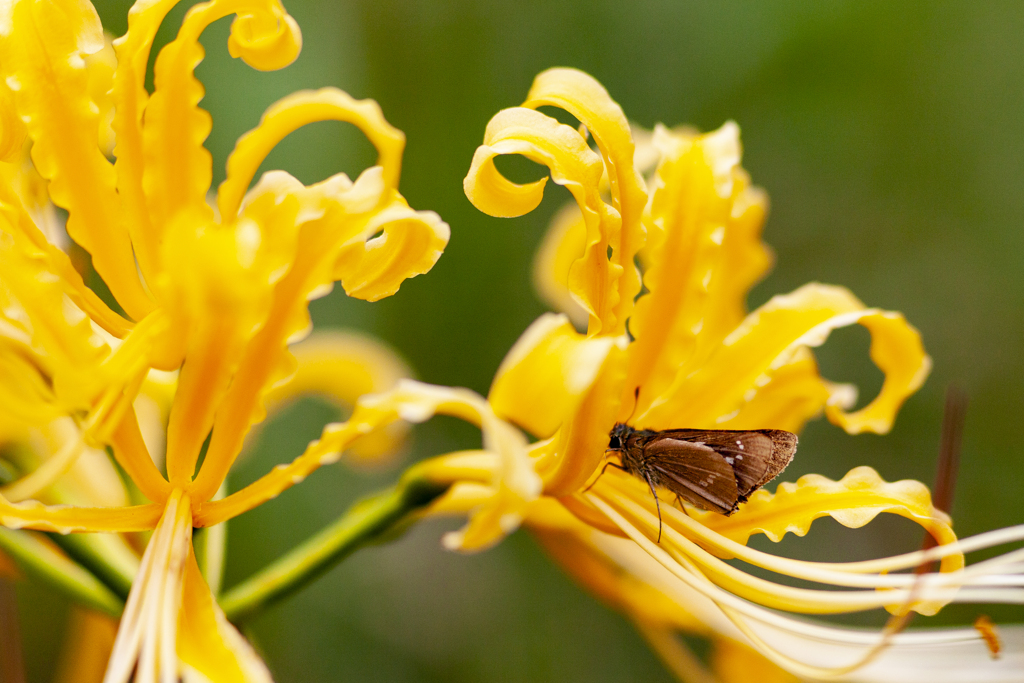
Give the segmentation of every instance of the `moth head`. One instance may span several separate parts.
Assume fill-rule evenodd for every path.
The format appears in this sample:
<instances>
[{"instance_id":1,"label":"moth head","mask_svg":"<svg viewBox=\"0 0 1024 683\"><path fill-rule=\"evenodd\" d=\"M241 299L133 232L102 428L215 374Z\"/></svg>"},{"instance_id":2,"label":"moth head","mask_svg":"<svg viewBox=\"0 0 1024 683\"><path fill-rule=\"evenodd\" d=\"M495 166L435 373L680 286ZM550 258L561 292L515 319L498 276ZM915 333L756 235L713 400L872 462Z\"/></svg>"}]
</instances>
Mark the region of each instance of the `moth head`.
<instances>
[{"instance_id":1,"label":"moth head","mask_svg":"<svg viewBox=\"0 0 1024 683\"><path fill-rule=\"evenodd\" d=\"M635 430L624 423L616 423L609 435L609 450L622 450L625 446L626 439Z\"/></svg>"}]
</instances>

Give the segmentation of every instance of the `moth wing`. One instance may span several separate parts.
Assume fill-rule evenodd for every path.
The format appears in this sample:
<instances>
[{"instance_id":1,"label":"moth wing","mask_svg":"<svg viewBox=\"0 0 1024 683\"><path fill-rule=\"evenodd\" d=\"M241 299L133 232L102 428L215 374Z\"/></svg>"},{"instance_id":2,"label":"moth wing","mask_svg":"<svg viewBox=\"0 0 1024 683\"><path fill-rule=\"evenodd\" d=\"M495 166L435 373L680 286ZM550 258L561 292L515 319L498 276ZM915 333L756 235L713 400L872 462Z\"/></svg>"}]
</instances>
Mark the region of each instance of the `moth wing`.
<instances>
[{"instance_id":1,"label":"moth wing","mask_svg":"<svg viewBox=\"0 0 1024 683\"><path fill-rule=\"evenodd\" d=\"M761 430L761 433L768 435L771 439L773 445L772 456L767 470L755 488L759 488L782 473L794 458L798 443L798 438L796 434L782 430Z\"/></svg>"},{"instance_id":2,"label":"moth wing","mask_svg":"<svg viewBox=\"0 0 1024 683\"><path fill-rule=\"evenodd\" d=\"M796 435L782 430L673 430L669 433L675 437L704 444L719 453L734 470L741 501L782 472L792 459L796 449Z\"/></svg>"},{"instance_id":3,"label":"moth wing","mask_svg":"<svg viewBox=\"0 0 1024 683\"><path fill-rule=\"evenodd\" d=\"M723 456L710 447L693 441L674 438L669 434L659 434L645 445L645 461L647 466L658 474L658 483L700 509L713 511L728 515L734 510L740 499L735 475L732 468Z\"/></svg>"}]
</instances>

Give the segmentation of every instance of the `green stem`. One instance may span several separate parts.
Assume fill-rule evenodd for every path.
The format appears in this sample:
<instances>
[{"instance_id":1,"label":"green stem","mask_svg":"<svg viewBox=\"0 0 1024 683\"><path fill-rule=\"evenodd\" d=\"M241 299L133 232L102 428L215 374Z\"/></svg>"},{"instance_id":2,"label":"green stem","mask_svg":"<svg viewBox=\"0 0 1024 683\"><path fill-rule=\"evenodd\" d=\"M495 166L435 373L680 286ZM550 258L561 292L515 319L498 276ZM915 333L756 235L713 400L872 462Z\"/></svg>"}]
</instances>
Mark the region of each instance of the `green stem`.
<instances>
[{"instance_id":1,"label":"green stem","mask_svg":"<svg viewBox=\"0 0 1024 683\"><path fill-rule=\"evenodd\" d=\"M229 620L237 623L251 618L271 604L295 592L315 579L360 547L378 539L387 532L393 530L412 513L429 504L448 489L451 481L439 482L424 475L424 468L416 466L410 468L396 485L362 500L351 507L337 521L223 595L219 602Z\"/></svg>"},{"instance_id":2,"label":"green stem","mask_svg":"<svg viewBox=\"0 0 1024 683\"><path fill-rule=\"evenodd\" d=\"M91 573L30 532L0 528L0 548L10 556L26 574L49 584L75 601L116 618L120 616L124 602L109 588Z\"/></svg>"},{"instance_id":3,"label":"green stem","mask_svg":"<svg viewBox=\"0 0 1024 683\"><path fill-rule=\"evenodd\" d=\"M73 559L87 569L108 587L122 600L126 600L139 565L139 559L121 535L104 533L85 533L67 534L51 533L47 535Z\"/></svg>"}]
</instances>

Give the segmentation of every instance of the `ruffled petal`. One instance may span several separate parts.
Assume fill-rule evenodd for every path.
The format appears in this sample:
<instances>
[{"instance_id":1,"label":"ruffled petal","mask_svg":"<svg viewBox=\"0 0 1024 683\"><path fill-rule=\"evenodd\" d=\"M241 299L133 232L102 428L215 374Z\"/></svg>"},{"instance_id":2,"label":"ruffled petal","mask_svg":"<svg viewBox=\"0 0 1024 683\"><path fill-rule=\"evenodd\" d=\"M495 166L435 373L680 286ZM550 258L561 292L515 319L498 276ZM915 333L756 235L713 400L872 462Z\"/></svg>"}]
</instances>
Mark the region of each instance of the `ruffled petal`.
<instances>
[{"instance_id":1,"label":"ruffled petal","mask_svg":"<svg viewBox=\"0 0 1024 683\"><path fill-rule=\"evenodd\" d=\"M506 356L496 374L488 398L496 414L517 424L539 438L546 438L555 434L564 421L568 421L584 395L595 382L616 340L611 337L589 339L577 332L563 315L544 314L525 331Z\"/></svg>"},{"instance_id":2,"label":"ruffled petal","mask_svg":"<svg viewBox=\"0 0 1024 683\"><path fill-rule=\"evenodd\" d=\"M404 134L386 122L378 104L372 100L355 100L346 93L336 88L324 88L317 91L300 91L287 96L266 110L258 127L241 136L228 160L226 178L218 188L218 204L223 221L230 221L235 217L256 171L269 152L288 134L309 123L329 120L350 122L358 127L378 150L377 165L382 168L385 185L390 189L397 189L405 140Z\"/></svg>"},{"instance_id":3,"label":"ruffled petal","mask_svg":"<svg viewBox=\"0 0 1024 683\"><path fill-rule=\"evenodd\" d=\"M327 331L314 334L290 348L297 362L296 372L286 382L275 387L266 397L268 414L273 414L299 396L314 395L327 399L344 410L351 410L360 396L390 390L401 379L411 377L411 370L396 352L379 340L358 333L345 331ZM404 422L397 422L358 439L349 449L349 455L357 461L371 463L395 454L401 447L408 433L408 425Z\"/></svg>"},{"instance_id":4,"label":"ruffled petal","mask_svg":"<svg viewBox=\"0 0 1024 683\"><path fill-rule=\"evenodd\" d=\"M926 486L914 480L904 480L890 483L883 480L873 468L861 466L852 470L841 480L833 481L819 475L806 475L794 482L782 482L774 494L762 489L754 493L747 502L731 515L727 516L690 510L691 514L709 529L744 544L753 533L763 533L774 542L780 541L787 532L805 536L814 519L829 515L848 528L861 528L883 512L899 514L924 526L940 545L956 541L947 515L932 506L930 494ZM963 566L963 556L953 555L943 560L943 571L950 571Z\"/></svg>"},{"instance_id":5,"label":"ruffled petal","mask_svg":"<svg viewBox=\"0 0 1024 683\"><path fill-rule=\"evenodd\" d=\"M610 188L612 203L620 218L617 232L605 236L611 249L611 255L603 255L611 264L609 271L616 280L608 286L609 306L612 310L608 324L603 325L601 332L608 334L624 334L626 321L632 312L634 299L641 289L640 276L634 261L646 238L642 217L647 198L644 180L634 166L634 145L629 124L621 108L592 76L575 69L553 68L540 73L535 79L523 107L532 108L548 105L562 108L578 119L594 139L602 156Z\"/></svg>"},{"instance_id":6,"label":"ruffled petal","mask_svg":"<svg viewBox=\"0 0 1024 683\"><path fill-rule=\"evenodd\" d=\"M159 253L160 235L152 226L143 187L144 164L143 115L150 96L144 84L154 38L166 15L181 0L151 0L135 2L128 14L128 32L113 42L117 60L112 93L115 104L112 126L116 141L114 149L118 194L122 201L123 219L130 235L140 270L147 282L152 282L159 272L160 257Z\"/></svg>"},{"instance_id":7,"label":"ruffled petal","mask_svg":"<svg viewBox=\"0 0 1024 683\"><path fill-rule=\"evenodd\" d=\"M786 295L777 296L749 316L698 369L687 375L678 374L670 389L655 400L651 408L636 419L646 427L675 428L682 419L688 427L715 427L733 417L754 392L771 382L773 372L790 363L800 348L817 346L823 343L833 329L856 323L864 325L872 334L872 358L886 376L881 392L869 405L853 414L846 414L838 404L829 407L830 417L852 433L870 430L881 434L888 431L902 402L922 384L930 369L930 360L923 350L919 334L900 314L868 309L845 289L812 283Z\"/></svg>"},{"instance_id":8,"label":"ruffled petal","mask_svg":"<svg viewBox=\"0 0 1024 683\"><path fill-rule=\"evenodd\" d=\"M813 353L808 348L801 348L794 355L793 360L770 372L771 381L756 390L744 403L734 416L718 424L717 429L778 429L799 433L807 422L821 414L826 405L835 405L848 408L856 402L857 390L853 385L832 383L821 379Z\"/></svg>"},{"instance_id":9,"label":"ruffled petal","mask_svg":"<svg viewBox=\"0 0 1024 683\"><path fill-rule=\"evenodd\" d=\"M50 182L49 193L54 203L68 210L67 230L70 236L92 255L93 264L125 311L138 320L154 307L139 281L129 236L120 219L120 202L115 187L115 171L99 146L99 108L89 94L89 70L85 57L105 48L102 30L93 6L83 0L61 1L9 3L0 22L9 28L0 41L0 63L8 85L14 90L17 109L33 142L32 159L40 174Z\"/></svg>"},{"instance_id":10,"label":"ruffled petal","mask_svg":"<svg viewBox=\"0 0 1024 683\"><path fill-rule=\"evenodd\" d=\"M287 14L277 0L212 0L192 7L184 19L177 38L162 49L154 65L154 92L146 107L143 128L145 167L143 186L153 224L158 232L166 231L177 213L184 211L196 214L202 220L211 220L214 214L205 200L211 181L211 156L202 145L212 127L210 115L197 106L204 94L203 85L194 77L194 70L205 54L198 38L209 24L231 14L237 14L229 44L232 54L243 58L260 68L280 68L295 58L301 44L294 21L286 20Z\"/></svg>"},{"instance_id":11,"label":"ruffled petal","mask_svg":"<svg viewBox=\"0 0 1024 683\"><path fill-rule=\"evenodd\" d=\"M901 313L877 311L863 316L858 322L870 331L872 339L870 354L872 360L885 376L883 386L878 396L865 407L852 413L844 411L842 402L830 402L826 407L826 414L830 420L853 435L865 431L883 434L889 431L896 414L906 398L923 384L931 369L931 361L924 351L919 332L906 321Z\"/></svg>"},{"instance_id":12,"label":"ruffled petal","mask_svg":"<svg viewBox=\"0 0 1024 683\"><path fill-rule=\"evenodd\" d=\"M619 299L616 287L623 273L622 265L609 261L609 248L616 246L621 229L621 219L617 210L603 201L599 189L603 168L601 157L593 152L578 131L536 111L524 108L513 108L498 112L487 125L483 144L476 150L471 167L464 181L464 191L476 208L492 216L513 217L528 213L540 204L546 179L523 185L513 183L500 174L494 165L494 157L505 154L520 154L549 168L552 180L568 189L573 195L582 213L586 231L585 250L572 265L567 286L576 299L589 313L589 333L613 333L617 325L624 325L624 321L615 321Z\"/></svg>"},{"instance_id":13,"label":"ruffled petal","mask_svg":"<svg viewBox=\"0 0 1024 683\"><path fill-rule=\"evenodd\" d=\"M788 532L801 536L807 535L813 520L828 515L848 528L860 528L882 513L897 514L921 525L941 545L957 541L947 514L933 507L927 486L912 480L885 482L871 467L859 467L852 470L840 481L833 481L819 475L804 475L796 483L782 482L773 495L763 489L756 491L744 505L729 517L700 511L689 512L708 528L728 538L745 544L751 534L762 533L776 543ZM964 555L955 552L941 560L941 572L955 571L964 568ZM935 614L945 603L929 600L914 608L922 614Z\"/></svg>"},{"instance_id":14,"label":"ruffled petal","mask_svg":"<svg viewBox=\"0 0 1024 683\"><path fill-rule=\"evenodd\" d=\"M189 668L184 671L185 680L189 680L193 671L203 676L203 680L215 681L219 683L272 683L272 678L266 666L241 634L229 622L216 602L197 565L194 553L190 551L184 575L183 594L178 631L177 654L182 664Z\"/></svg>"},{"instance_id":15,"label":"ruffled petal","mask_svg":"<svg viewBox=\"0 0 1024 683\"><path fill-rule=\"evenodd\" d=\"M639 299L629 326L636 341L631 353L629 387L641 387L639 414L657 397L662 396L677 376L700 366L706 356L745 316L745 297L750 287L770 266L768 251L759 238L766 205L762 192L750 189L744 172L739 168L740 148L737 126L730 122L717 131L701 136L672 132L659 126L654 133L655 144L662 150L662 159L654 178L651 208L652 223L655 227L645 257L646 268L644 281L649 292Z\"/></svg>"},{"instance_id":16,"label":"ruffled petal","mask_svg":"<svg viewBox=\"0 0 1024 683\"><path fill-rule=\"evenodd\" d=\"M393 295L406 279L426 273L434 266L447 244L450 234L449 226L433 211L416 211L410 208L399 198L388 207L375 215L362 233L340 248L334 267L334 279L339 280L349 296L369 301L374 301Z\"/></svg>"},{"instance_id":17,"label":"ruffled petal","mask_svg":"<svg viewBox=\"0 0 1024 683\"><path fill-rule=\"evenodd\" d=\"M293 18L285 12L281 4L275 0L264 0L257 2L251 2L248 7L236 10L237 15L232 24L228 44L229 52L232 57L240 58L251 67L263 71L280 70L295 61L301 51L302 41L300 28Z\"/></svg>"},{"instance_id":18,"label":"ruffled petal","mask_svg":"<svg viewBox=\"0 0 1024 683\"><path fill-rule=\"evenodd\" d=\"M517 527L532 500L540 495L542 484L527 453L525 439L517 430L497 417L483 398L467 390L433 386L403 379L391 392L361 397L348 422L327 426L319 440L312 442L305 453L288 465L277 468L247 487L219 501L207 501L200 506L195 519L196 526L209 526L229 519L276 496L321 466L335 462L341 457L341 452L357 439L396 421L422 422L437 414L452 415L482 427L485 449L500 456L491 483L491 498L471 513L469 522L463 530L446 535L445 543L449 548L467 551L480 550L498 541Z\"/></svg>"},{"instance_id":19,"label":"ruffled petal","mask_svg":"<svg viewBox=\"0 0 1024 683\"><path fill-rule=\"evenodd\" d=\"M143 531L153 529L159 520L163 509L162 504L152 504L112 508L92 508L62 505L47 506L35 501L12 503L0 495L0 525L15 529L26 528L60 533L85 532L120 532Z\"/></svg>"}]
</instances>

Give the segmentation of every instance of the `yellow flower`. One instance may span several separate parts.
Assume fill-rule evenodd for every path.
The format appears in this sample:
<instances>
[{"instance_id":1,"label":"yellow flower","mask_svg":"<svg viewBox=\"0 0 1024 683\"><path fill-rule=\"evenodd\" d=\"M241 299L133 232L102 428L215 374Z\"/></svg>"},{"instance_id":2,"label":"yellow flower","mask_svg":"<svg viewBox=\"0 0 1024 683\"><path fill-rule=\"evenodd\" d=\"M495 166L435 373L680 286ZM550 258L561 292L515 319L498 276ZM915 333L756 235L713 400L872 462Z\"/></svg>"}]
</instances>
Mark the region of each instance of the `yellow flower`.
<instances>
[{"instance_id":1,"label":"yellow flower","mask_svg":"<svg viewBox=\"0 0 1024 683\"><path fill-rule=\"evenodd\" d=\"M267 395L293 375L298 364L287 346L305 336L310 326L307 303L340 281L349 295L372 301L394 294L404 279L429 271L447 244L448 228L435 213L412 210L397 190L405 136L386 122L376 102L355 100L335 88L293 93L269 108L258 126L240 139L227 164L227 175L210 204L211 156L203 147L212 119L198 105L204 92L193 71L204 55L198 37L215 20L234 14L228 51L258 70L280 69L294 60L302 46L299 29L277 0L211 0L190 8L176 37L155 60L153 92L144 82L155 33L177 0L141 0L130 10L128 33L108 44L93 6L85 0L12 0L0 9L0 362L0 438L9 443L49 438L19 479L0 496L0 521L5 527L64 532L153 530L125 609L105 680L165 680L194 670L212 680L268 680L267 669L222 615L199 570L190 542L192 529L222 521L262 502L251 490L213 501L253 425L264 419ZM341 173L308 187L282 171L268 172L250 188L257 168L277 142L306 123L336 119L357 125L378 149L378 162L353 181ZM343 362L333 387L353 381L349 390L385 388L398 363L372 346L343 340L309 355L314 363L331 354ZM130 506L124 492L63 495L52 485L86 456L117 478L102 449L108 447L148 503ZM63 229L87 254L121 309L111 308L84 284L64 246ZM155 463L160 455L164 418L166 478ZM305 389L291 382L275 398ZM67 212L66 226L60 225L54 205ZM77 480L94 489L93 474Z\"/></svg>"},{"instance_id":2,"label":"yellow flower","mask_svg":"<svg viewBox=\"0 0 1024 683\"><path fill-rule=\"evenodd\" d=\"M897 313L868 308L843 288L811 283L745 314L746 292L769 268L770 254L759 238L767 202L739 166L738 129L733 123L706 135L657 127L651 140L660 161L648 185L638 168L651 150L636 151L625 115L595 80L576 70L554 69L539 74L523 106L502 111L491 120L464 184L468 198L481 210L495 216L520 216L539 205L546 179L525 185L509 182L493 166L496 155L520 154L549 167L553 181L569 189L578 207L560 213L539 255L537 280L546 299L567 306L567 313L542 315L519 339L498 370L486 405L474 408L485 431L485 451L506 422L515 423L539 440L524 448L506 435L498 455L458 454L434 462L435 472L462 478L433 511L471 514L467 529L446 539L449 546L471 551L496 541L523 519L573 575L634 618L654 642L675 628L718 634L755 647L779 665L803 677L836 677L856 671L899 640L897 619L879 637L799 621L773 611L830 614L885 607L897 615L934 613L951 600L993 600L985 585L1021 585L1020 576L991 578L998 566L963 571L963 557L947 515L933 507L926 486L910 481L887 483L871 468L856 468L838 483L813 474L779 486L775 494L758 490L731 516L663 504L658 512L647 483L615 469L602 473L612 427L620 421L645 429L798 429L821 411L848 432L887 432L903 400L920 386L931 368L917 332ZM796 562L745 547L749 536L759 532L778 542L788 531L803 536L817 517L830 516L846 526L859 528L884 511L920 523L944 547L935 552L850 564ZM872 334L871 357L886 377L879 395L861 409L849 412L856 390L821 379L811 349L823 343L833 329L858 322ZM826 585L826 589L795 588L756 577L723 560L733 558L773 572ZM918 578L887 574L941 555L941 573ZM823 659L805 650L812 639L845 648L841 657ZM542 105L563 108L581 123L577 130L535 110ZM942 633L950 644L978 643L976 632ZM411 400L409 385L404 396L364 400L381 404ZM576 332L571 317L586 325L587 334ZM1008 591L998 599L1021 600ZM438 404L424 398L427 413Z\"/></svg>"}]
</instances>

